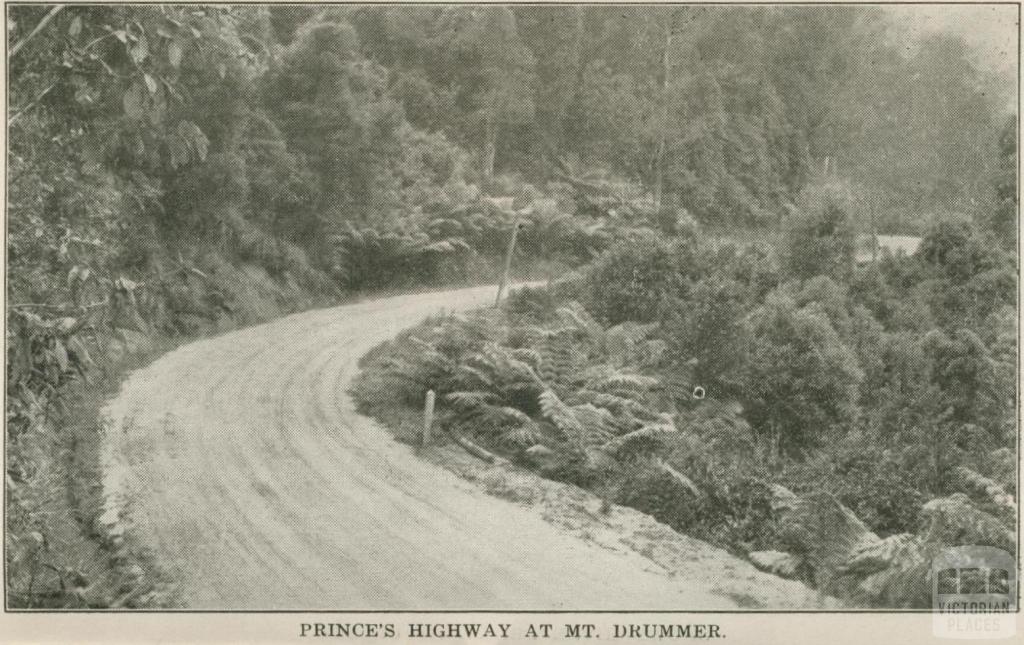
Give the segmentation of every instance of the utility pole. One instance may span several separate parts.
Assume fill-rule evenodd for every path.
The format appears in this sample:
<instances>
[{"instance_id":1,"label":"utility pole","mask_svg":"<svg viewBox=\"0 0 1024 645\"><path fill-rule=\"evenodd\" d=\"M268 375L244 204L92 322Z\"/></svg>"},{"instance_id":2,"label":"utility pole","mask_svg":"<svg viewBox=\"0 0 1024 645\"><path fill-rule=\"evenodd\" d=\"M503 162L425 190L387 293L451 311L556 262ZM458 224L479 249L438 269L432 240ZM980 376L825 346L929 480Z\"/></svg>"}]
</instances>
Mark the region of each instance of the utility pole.
<instances>
[{"instance_id":1,"label":"utility pole","mask_svg":"<svg viewBox=\"0 0 1024 645\"><path fill-rule=\"evenodd\" d=\"M522 225L519 219L519 212L513 220L513 226L505 256L502 276L501 276L494 306L498 306L507 288L510 277L511 264L514 251L517 240L518 232Z\"/></svg>"}]
</instances>

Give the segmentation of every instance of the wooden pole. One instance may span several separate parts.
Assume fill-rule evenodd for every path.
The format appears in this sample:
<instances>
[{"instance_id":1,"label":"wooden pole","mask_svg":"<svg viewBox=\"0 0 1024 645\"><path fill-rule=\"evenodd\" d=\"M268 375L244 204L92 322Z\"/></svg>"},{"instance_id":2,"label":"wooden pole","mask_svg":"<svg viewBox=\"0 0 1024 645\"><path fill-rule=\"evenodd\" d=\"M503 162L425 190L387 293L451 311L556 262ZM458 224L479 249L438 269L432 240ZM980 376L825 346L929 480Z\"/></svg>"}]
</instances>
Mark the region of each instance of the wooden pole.
<instances>
[{"instance_id":1,"label":"wooden pole","mask_svg":"<svg viewBox=\"0 0 1024 645\"><path fill-rule=\"evenodd\" d=\"M421 440L421 445L426 446L430 444L431 438L431 429L433 422L435 403L435 392L429 389L426 395L424 414L423 428Z\"/></svg>"},{"instance_id":2,"label":"wooden pole","mask_svg":"<svg viewBox=\"0 0 1024 645\"><path fill-rule=\"evenodd\" d=\"M504 263L503 272L501 276L494 306L498 306L506 290L510 278L510 274L512 259L517 239L518 231L520 227L518 215L513 221L513 228L505 256Z\"/></svg>"}]
</instances>

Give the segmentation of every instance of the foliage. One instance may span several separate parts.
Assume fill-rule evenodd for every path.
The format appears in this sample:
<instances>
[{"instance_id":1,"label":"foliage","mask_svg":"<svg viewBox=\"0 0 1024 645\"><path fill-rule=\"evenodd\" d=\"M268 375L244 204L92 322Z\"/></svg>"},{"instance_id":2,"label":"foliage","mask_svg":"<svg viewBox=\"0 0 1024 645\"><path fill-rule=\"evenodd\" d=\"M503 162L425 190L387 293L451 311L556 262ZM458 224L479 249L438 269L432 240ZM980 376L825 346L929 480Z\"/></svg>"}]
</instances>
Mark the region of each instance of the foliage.
<instances>
[{"instance_id":1,"label":"foliage","mask_svg":"<svg viewBox=\"0 0 1024 645\"><path fill-rule=\"evenodd\" d=\"M891 15L874 7L350 6L322 7L17 5L10 9L7 374L9 477L18 482L17 576L33 570L58 521L22 503L55 488L35 477L38 455L22 437L63 437L57 414L70 394L116 357L158 335L191 335L260 320L354 291L485 280L495 275L514 225L521 225L514 264L577 268L553 288L512 296L502 310L433 320L379 351L371 391L418 409L428 388L438 392L440 422L543 472L648 510L672 525L743 552L789 541L805 556L826 551L821 526L794 538L773 503L774 483L835 496L818 507L862 517L865 531L885 536L851 559L868 595L892 601L912 578L955 514L999 537L997 522L1013 524L1006 501L1016 494L1011 457L1016 444L1016 118L1004 115L995 80L978 68L963 40L938 33L905 48ZM924 233L918 253L854 267L855 236L875 231Z\"/></svg>"},{"instance_id":2,"label":"foliage","mask_svg":"<svg viewBox=\"0 0 1024 645\"><path fill-rule=\"evenodd\" d=\"M787 232L787 252L785 256L786 266L791 275L805 279L820 275L843 281L847 279L852 268L855 236L850 214L837 186L811 190L803 197L802 207L790 222Z\"/></svg>"},{"instance_id":3,"label":"foliage","mask_svg":"<svg viewBox=\"0 0 1024 645\"><path fill-rule=\"evenodd\" d=\"M1017 118L1015 114L1006 118L1005 125L999 138L999 155L995 183L995 202L990 219L987 223L998 240L1010 248L1017 235L1017 212L1018 208L1017 191Z\"/></svg>"},{"instance_id":4,"label":"foliage","mask_svg":"<svg viewBox=\"0 0 1024 645\"><path fill-rule=\"evenodd\" d=\"M855 356L843 342L822 311L816 307L798 308L794 302L784 297L770 297L765 305L752 313L750 323L751 347L749 359L743 374L742 396L749 420L756 431L763 434L775 451L799 452L824 440L833 429L851 421L856 415L857 386L863 376Z\"/></svg>"},{"instance_id":5,"label":"foliage","mask_svg":"<svg viewBox=\"0 0 1024 645\"><path fill-rule=\"evenodd\" d=\"M651 232L621 240L595 261L588 273L585 302L601 320L613 325L629 320L643 323L657 320L662 313L668 299L686 288L685 276L687 247L685 241L667 241Z\"/></svg>"},{"instance_id":6,"label":"foliage","mask_svg":"<svg viewBox=\"0 0 1024 645\"><path fill-rule=\"evenodd\" d=\"M1005 305L1016 306L1016 273L1013 258L983 235L970 222L942 220L936 223L924 235L918 253L926 281L922 288L925 298L929 300L940 324L946 327L976 327L986 317Z\"/></svg>"}]
</instances>

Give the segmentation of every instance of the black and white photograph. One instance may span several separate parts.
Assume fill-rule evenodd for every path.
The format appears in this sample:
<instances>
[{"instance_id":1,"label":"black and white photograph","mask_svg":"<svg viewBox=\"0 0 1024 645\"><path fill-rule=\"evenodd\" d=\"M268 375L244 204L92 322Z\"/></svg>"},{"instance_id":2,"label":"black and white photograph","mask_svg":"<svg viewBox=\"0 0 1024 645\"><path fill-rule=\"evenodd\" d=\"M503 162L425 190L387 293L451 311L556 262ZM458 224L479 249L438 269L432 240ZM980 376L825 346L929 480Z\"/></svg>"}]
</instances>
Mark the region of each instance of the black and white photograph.
<instances>
[{"instance_id":1,"label":"black and white photograph","mask_svg":"<svg viewBox=\"0 0 1024 645\"><path fill-rule=\"evenodd\" d=\"M839 612L986 613L1011 621L1018 613L1019 338L1018 149L1020 3L813 4L168 4L7 2L6 19L4 613L333 612L320 623L294 619L287 637L533 640L498 619L509 612L622 612L599 636L608 642L727 637L731 613ZM443 612L477 612L477 628L447 620ZM371 626L346 623L343 612L377 612ZM548 640L586 638L545 615L556 623ZM388 612L441 612L415 621L390 619ZM39 633L37 642L74 642L74 636Z\"/></svg>"}]
</instances>

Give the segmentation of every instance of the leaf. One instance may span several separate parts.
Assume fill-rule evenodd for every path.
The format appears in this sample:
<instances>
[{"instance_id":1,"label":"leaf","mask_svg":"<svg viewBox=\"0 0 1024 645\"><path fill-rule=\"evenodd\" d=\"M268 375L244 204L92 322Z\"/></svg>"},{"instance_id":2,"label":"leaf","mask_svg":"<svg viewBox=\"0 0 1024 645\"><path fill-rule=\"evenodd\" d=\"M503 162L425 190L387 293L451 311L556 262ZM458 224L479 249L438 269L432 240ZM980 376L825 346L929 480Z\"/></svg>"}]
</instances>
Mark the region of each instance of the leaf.
<instances>
[{"instance_id":1,"label":"leaf","mask_svg":"<svg viewBox=\"0 0 1024 645\"><path fill-rule=\"evenodd\" d=\"M170 163L172 168L176 170L186 164L188 160L188 145L179 135L173 134L168 137L167 143L170 155Z\"/></svg>"},{"instance_id":2,"label":"leaf","mask_svg":"<svg viewBox=\"0 0 1024 645\"><path fill-rule=\"evenodd\" d=\"M63 342L59 339L55 339L54 346L53 355L60 367L61 371L66 371L69 366L69 361L68 354Z\"/></svg>"},{"instance_id":3,"label":"leaf","mask_svg":"<svg viewBox=\"0 0 1024 645\"><path fill-rule=\"evenodd\" d=\"M77 38L82 30L82 21L80 16L76 16L72 21L69 27L68 34L73 38Z\"/></svg>"},{"instance_id":4,"label":"leaf","mask_svg":"<svg viewBox=\"0 0 1024 645\"><path fill-rule=\"evenodd\" d=\"M121 275L120 277L115 280L114 284L116 288L125 292L131 293L140 285L134 281Z\"/></svg>"},{"instance_id":5,"label":"leaf","mask_svg":"<svg viewBox=\"0 0 1024 645\"><path fill-rule=\"evenodd\" d=\"M209 141L200 128L190 121L180 121L176 129L178 140L194 155L195 159L201 162L205 160L208 152ZM175 154L175 150L171 150L172 158Z\"/></svg>"},{"instance_id":6,"label":"leaf","mask_svg":"<svg viewBox=\"0 0 1024 645\"><path fill-rule=\"evenodd\" d=\"M144 34L138 37L134 45L129 47L129 54L134 62L137 64L141 64L146 58L149 52L148 45L148 40Z\"/></svg>"},{"instance_id":7,"label":"leaf","mask_svg":"<svg viewBox=\"0 0 1024 645\"><path fill-rule=\"evenodd\" d=\"M92 364L93 362L91 357L85 345L80 338L73 337L68 340L68 347L74 355L77 363L81 368Z\"/></svg>"},{"instance_id":8,"label":"leaf","mask_svg":"<svg viewBox=\"0 0 1024 645\"><path fill-rule=\"evenodd\" d=\"M167 106L166 95L162 90L162 86L156 85L154 94L152 94L151 105L148 115L150 124L157 127L163 120Z\"/></svg>"},{"instance_id":9,"label":"leaf","mask_svg":"<svg viewBox=\"0 0 1024 645\"><path fill-rule=\"evenodd\" d=\"M157 90L157 83L149 73L144 74L144 80L147 88L151 94L155 94Z\"/></svg>"},{"instance_id":10,"label":"leaf","mask_svg":"<svg viewBox=\"0 0 1024 645\"><path fill-rule=\"evenodd\" d=\"M126 91L123 97L123 106L126 114L129 118L136 119L141 119L145 114L144 110L147 96L145 88L139 83L133 83Z\"/></svg>"},{"instance_id":11,"label":"leaf","mask_svg":"<svg viewBox=\"0 0 1024 645\"><path fill-rule=\"evenodd\" d=\"M176 69L180 67L183 55L183 46L176 40L169 43L167 51L168 61L171 66Z\"/></svg>"},{"instance_id":12,"label":"leaf","mask_svg":"<svg viewBox=\"0 0 1024 645\"><path fill-rule=\"evenodd\" d=\"M223 63L219 63L217 67L218 75L222 80L226 78L226 65Z\"/></svg>"},{"instance_id":13,"label":"leaf","mask_svg":"<svg viewBox=\"0 0 1024 645\"><path fill-rule=\"evenodd\" d=\"M123 30L116 30L112 33L118 40L127 45L127 33Z\"/></svg>"},{"instance_id":14,"label":"leaf","mask_svg":"<svg viewBox=\"0 0 1024 645\"><path fill-rule=\"evenodd\" d=\"M199 161L205 161L208 151L209 141L203 133L197 129L198 136L191 141L192 146L195 151Z\"/></svg>"}]
</instances>

